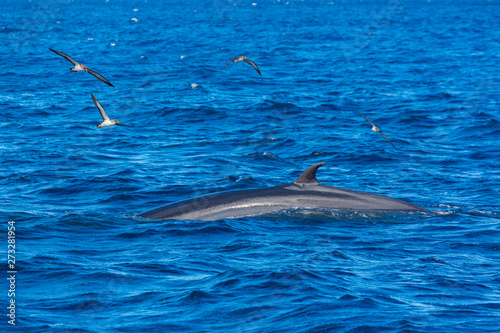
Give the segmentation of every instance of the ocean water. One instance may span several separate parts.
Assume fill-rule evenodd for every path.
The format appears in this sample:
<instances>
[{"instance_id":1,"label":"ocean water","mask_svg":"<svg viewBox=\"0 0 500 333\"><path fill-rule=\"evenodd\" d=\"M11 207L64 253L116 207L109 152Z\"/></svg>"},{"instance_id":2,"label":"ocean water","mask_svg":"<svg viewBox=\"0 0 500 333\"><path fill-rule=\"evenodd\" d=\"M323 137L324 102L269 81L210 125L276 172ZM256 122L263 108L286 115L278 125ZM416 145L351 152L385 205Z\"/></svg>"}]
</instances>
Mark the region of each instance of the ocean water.
<instances>
[{"instance_id":1,"label":"ocean water","mask_svg":"<svg viewBox=\"0 0 500 333\"><path fill-rule=\"evenodd\" d=\"M2 268L0 288L1 331L38 332L500 332L500 110L500 1L313 0L115 1L6 0L0 13L0 165L0 208ZM292 210L261 216L213 221L151 221L137 217L140 213L165 204L215 192L267 187L292 182L307 166L326 161L316 177L324 184L399 198L432 210L432 214L402 214L334 211ZM109 87L87 73L69 71L70 63L47 48L62 51L106 77L116 88ZM15 296L9 296L8 235L9 220L15 230ZM95 127L102 120L89 94L93 93L112 118L136 127ZM259 66L262 76L246 63L224 65L233 57L245 55ZM356 111L370 118L398 148L394 150ZM15 300L15 326L8 323L9 303Z\"/></svg>"}]
</instances>

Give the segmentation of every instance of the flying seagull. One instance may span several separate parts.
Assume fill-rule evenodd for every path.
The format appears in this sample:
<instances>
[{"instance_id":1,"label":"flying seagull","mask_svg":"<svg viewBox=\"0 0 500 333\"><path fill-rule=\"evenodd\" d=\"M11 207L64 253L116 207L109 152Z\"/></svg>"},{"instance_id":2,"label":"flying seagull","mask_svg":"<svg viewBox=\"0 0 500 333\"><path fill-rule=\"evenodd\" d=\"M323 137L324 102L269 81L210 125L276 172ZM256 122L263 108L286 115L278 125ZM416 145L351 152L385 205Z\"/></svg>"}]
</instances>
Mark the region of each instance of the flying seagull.
<instances>
[{"instance_id":1,"label":"flying seagull","mask_svg":"<svg viewBox=\"0 0 500 333\"><path fill-rule=\"evenodd\" d=\"M135 125L126 125L121 123L117 120L111 120L102 106L92 93L91 94L92 98L100 113L104 121L96 126L99 128L116 125L121 126L125 126L132 127Z\"/></svg>"},{"instance_id":2,"label":"flying seagull","mask_svg":"<svg viewBox=\"0 0 500 333\"><path fill-rule=\"evenodd\" d=\"M231 59L223 68L222 70L234 60L234 63L238 63L239 62L244 61L249 64L261 75L261 74L256 64L252 61L248 59L244 56L239 56L241 57L236 57Z\"/></svg>"},{"instance_id":3,"label":"flying seagull","mask_svg":"<svg viewBox=\"0 0 500 333\"><path fill-rule=\"evenodd\" d=\"M396 149L397 149L387 137L380 131L378 127L373 124L373 123L362 114L360 112L356 110L358 113L372 125L372 131L377 132L378 132Z\"/></svg>"},{"instance_id":4,"label":"flying seagull","mask_svg":"<svg viewBox=\"0 0 500 333\"><path fill-rule=\"evenodd\" d=\"M74 67L69 69L74 72L82 71L85 71L94 76L103 82L110 86L114 87L110 82L101 75L98 73L90 69L88 69L86 65L83 65L74 60L73 58L63 53L54 50L49 48L49 50L63 57L72 63Z\"/></svg>"}]
</instances>

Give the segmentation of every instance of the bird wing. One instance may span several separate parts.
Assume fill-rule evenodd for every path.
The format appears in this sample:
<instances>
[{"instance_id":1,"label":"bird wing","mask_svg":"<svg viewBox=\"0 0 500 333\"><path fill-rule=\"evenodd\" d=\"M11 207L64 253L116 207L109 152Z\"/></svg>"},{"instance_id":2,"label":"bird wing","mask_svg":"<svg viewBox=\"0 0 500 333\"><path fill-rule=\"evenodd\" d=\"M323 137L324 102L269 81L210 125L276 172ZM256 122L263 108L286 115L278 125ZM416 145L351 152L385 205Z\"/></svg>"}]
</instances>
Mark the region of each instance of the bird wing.
<instances>
[{"instance_id":1,"label":"bird wing","mask_svg":"<svg viewBox=\"0 0 500 333\"><path fill-rule=\"evenodd\" d=\"M236 58L232 58L222 69L223 70L226 66L227 68L227 64L228 65L235 59L237 58L235 57Z\"/></svg>"},{"instance_id":2,"label":"bird wing","mask_svg":"<svg viewBox=\"0 0 500 333\"><path fill-rule=\"evenodd\" d=\"M50 50L55 53L63 57L69 61L75 66L79 64L77 61L76 61L71 57L70 56L60 52L54 50L49 48L49 50Z\"/></svg>"},{"instance_id":3,"label":"bird wing","mask_svg":"<svg viewBox=\"0 0 500 333\"><path fill-rule=\"evenodd\" d=\"M94 96L95 95L91 94L92 98L100 113L103 119L103 121L109 120L110 119L106 112L102 106L99 102Z\"/></svg>"},{"instance_id":4,"label":"bird wing","mask_svg":"<svg viewBox=\"0 0 500 333\"><path fill-rule=\"evenodd\" d=\"M261 75L261 74L257 66L253 61L246 59L244 59L245 62L249 64Z\"/></svg>"},{"instance_id":5,"label":"bird wing","mask_svg":"<svg viewBox=\"0 0 500 333\"><path fill-rule=\"evenodd\" d=\"M110 86L114 87L110 82L101 75L98 73L92 70L87 68L87 72L94 76L103 82Z\"/></svg>"},{"instance_id":6,"label":"bird wing","mask_svg":"<svg viewBox=\"0 0 500 333\"><path fill-rule=\"evenodd\" d=\"M387 137L379 130L378 132L392 145L395 149L397 149Z\"/></svg>"},{"instance_id":7,"label":"bird wing","mask_svg":"<svg viewBox=\"0 0 500 333\"><path fill-rule=\"evenodd\" d=\"M115 124L119 126L134 127L134 125L127 125L120 123Z\"/></svg>"},{"instance_id":8,"label":"bird wing","mask_svg":"<svg viewBox=\"0 0 500 333\"><path fill-rule=\"evenodd\" d=\"M361 116L369 122L372 126L372 127L375 126L372 122L357 110L356 110Z\"/></svg>"}]
</instances>

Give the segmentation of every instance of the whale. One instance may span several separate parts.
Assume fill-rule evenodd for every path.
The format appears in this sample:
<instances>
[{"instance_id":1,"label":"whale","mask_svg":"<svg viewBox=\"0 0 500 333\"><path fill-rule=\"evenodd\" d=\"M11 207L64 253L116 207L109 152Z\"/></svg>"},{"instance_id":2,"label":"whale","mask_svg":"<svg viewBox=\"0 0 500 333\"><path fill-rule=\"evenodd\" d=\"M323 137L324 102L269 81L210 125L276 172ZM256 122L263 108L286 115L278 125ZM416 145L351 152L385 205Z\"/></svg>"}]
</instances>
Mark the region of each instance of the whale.
<instances>
[{"instance_id":1,"label":"whale","mask_svg":"<svg viewBox=\"0 0 500 333\"><path fill-rule=\"evenodd\" d=\"M326 163L322 162L314 165L305 170L293 183L273 187L223 192L202 196L169 204L143 213L138 216L146 219L161 220L196 220L209 221L223 219L233 219L297 209L330 209L356 211L370 211L377 212L396 211L407 212L428 211L426 209L404 201L376 194L334 187L321 184L316 178L317 169Z\"/></svg>"}]
</instances>

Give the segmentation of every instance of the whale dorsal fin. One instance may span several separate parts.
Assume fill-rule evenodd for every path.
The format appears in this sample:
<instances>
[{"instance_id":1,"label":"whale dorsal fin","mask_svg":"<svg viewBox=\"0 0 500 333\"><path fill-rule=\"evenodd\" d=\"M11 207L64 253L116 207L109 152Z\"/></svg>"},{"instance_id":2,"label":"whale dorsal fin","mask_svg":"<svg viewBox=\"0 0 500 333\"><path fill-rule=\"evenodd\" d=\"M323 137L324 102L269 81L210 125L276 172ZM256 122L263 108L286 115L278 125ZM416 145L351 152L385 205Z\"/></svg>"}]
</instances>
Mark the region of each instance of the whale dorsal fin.
<instances>
[{"instance_id":1,"label":"whale dorsal fin","mask_svg":"<svg viewBox=\"0 0 500 333\"><path fill-rule=\"evenodd\" d=\"M293 182L297 184L314 183L319 183L316 178L316 172L318 168L325 164L325 162L321 162L310 167L303 172L303 173Z\"/></svg>"}]
</instances>

